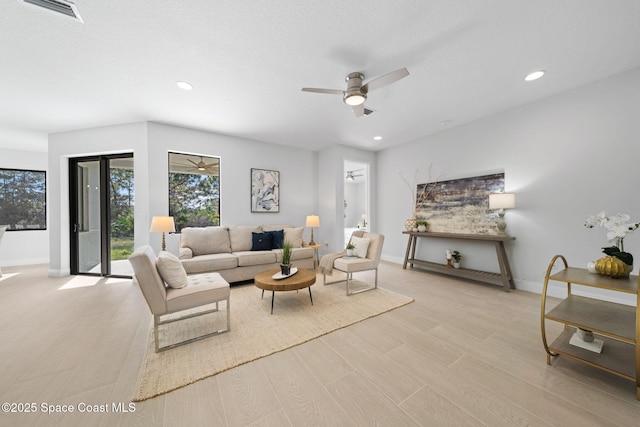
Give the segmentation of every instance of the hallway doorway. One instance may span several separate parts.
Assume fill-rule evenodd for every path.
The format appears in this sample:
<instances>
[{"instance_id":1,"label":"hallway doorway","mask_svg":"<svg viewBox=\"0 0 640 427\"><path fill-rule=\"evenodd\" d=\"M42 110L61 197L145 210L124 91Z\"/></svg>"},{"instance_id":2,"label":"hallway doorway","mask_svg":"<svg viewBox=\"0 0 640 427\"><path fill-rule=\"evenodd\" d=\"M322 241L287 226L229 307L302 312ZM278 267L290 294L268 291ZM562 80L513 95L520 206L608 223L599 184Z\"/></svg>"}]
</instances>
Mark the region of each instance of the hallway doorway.
<instances>
[{"instance_id":1,"label":"hallway doorway","mask_svg":"<svg viewBox=\"0 0 640 427\"><path fill-rule=\"evenodd\" d=\"M359 162L344 160L344 244L346 246L353 231L358 230L369 231L369 225L369 164Z\"/></svg>"}]
</instances>

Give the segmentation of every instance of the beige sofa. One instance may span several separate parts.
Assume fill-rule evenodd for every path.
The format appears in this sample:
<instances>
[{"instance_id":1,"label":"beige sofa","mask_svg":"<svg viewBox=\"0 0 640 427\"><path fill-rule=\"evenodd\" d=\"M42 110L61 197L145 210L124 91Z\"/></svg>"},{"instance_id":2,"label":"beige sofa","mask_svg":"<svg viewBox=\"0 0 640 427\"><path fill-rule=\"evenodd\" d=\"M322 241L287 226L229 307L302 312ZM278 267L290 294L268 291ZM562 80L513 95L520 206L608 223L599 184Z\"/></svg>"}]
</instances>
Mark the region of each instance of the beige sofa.
<instances>
[{"instance_id":1,"label":"beige sofa","mask_svg":"<svg viewBox=\"0 0 640 427\"><path fill-rule=\"evenodd\" d=\"M192 274L207 272L217 272L227 281L231 283L253 279L257 274L267 270L279 268L282 257L281 244L277 241L278 237L291 242L293 247L292 262L293 267L314 269L314 249L307 246L302 237L304 228L287 225L237 226L232 225L215 227L188 227L181 230L181 236L179 258L187 273ZM273 241L271 245L264 241L269 235Z\"/></svg>"}]
</instances>

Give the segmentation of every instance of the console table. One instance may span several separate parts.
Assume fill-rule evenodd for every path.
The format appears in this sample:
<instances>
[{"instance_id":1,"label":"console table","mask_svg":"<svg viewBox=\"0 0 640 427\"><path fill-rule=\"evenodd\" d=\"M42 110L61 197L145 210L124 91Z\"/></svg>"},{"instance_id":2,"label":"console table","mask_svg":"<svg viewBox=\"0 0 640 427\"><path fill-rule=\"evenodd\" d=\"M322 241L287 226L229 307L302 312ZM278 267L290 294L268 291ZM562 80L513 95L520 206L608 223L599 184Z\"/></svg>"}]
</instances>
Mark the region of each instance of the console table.
<instances>
[{"instance_id":1,"label":"console table","mask_svg":"<svg viewBox=\"0 0 640 427\"><path fill-rule=\"evenodd\" d=\"M508 292L515 287L505 248L505 242L515 240L515 237L507 235L470 234L454 233L430 232L410 232L406 231L402 233L409 236L404 262L403 269L406 269L408 263L413 268L414 264L430 270L438 272L495 284L502 285L504 291ZM500 269L500 273L495 273L477 270L462 268L456 269L447 267L447 265L416 259L415 256L416 246L418 238L429 238L450 239L482 241L494 244Z\"/></svg>"}]
</instances>

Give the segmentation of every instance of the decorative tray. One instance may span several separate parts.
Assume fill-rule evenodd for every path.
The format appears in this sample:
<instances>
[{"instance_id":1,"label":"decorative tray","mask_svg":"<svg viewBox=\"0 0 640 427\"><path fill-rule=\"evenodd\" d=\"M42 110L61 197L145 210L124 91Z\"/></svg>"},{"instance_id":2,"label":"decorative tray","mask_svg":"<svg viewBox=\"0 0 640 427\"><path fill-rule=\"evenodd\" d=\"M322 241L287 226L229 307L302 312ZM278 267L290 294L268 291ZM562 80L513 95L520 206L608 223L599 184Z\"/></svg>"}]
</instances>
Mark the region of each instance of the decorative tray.
<instances>
[{"instance_id":1,"label":"decorative tray","mask_svg":"<svg viewBox=\"0 0 640 427\"><path fill-rule=\"evenodd\" d=\"M297 267L292 267L290 270L290 274L288 275L284 275L280 272L277 273L272 276L273 279L278 280L284 279L289 277L297 273L298 269Z\"/></svg>"}]
</instances>

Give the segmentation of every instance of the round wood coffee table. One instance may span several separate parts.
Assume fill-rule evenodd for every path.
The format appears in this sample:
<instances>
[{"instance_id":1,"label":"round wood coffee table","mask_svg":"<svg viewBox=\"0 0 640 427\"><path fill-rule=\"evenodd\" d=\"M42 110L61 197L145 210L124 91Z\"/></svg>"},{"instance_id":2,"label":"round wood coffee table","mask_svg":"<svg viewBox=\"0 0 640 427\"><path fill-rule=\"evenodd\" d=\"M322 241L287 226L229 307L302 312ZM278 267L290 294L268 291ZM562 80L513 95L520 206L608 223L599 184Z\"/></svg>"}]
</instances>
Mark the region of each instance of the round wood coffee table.
<instances>
[{"instance_id":1,"label":"round wood coffee table","mask_svg":"<svg viewBox=\"0 0 640 427\"><path fill-rule=\"evenodd\" d=\"M272 291L271 314L273 314L274 298L275 292L299 290L301 289L308 288L311 302L313 306L313 301L310 287L316 282L316 274L314 270L302 269L300 268L295 274L283 279L274 279L272 276L280 272L280 269L272 269L256 275L254 280L255 286L262 290L262 296L264 296L264 290Z\"/></svg>"}]
</instances>

